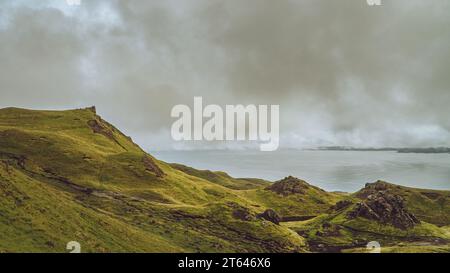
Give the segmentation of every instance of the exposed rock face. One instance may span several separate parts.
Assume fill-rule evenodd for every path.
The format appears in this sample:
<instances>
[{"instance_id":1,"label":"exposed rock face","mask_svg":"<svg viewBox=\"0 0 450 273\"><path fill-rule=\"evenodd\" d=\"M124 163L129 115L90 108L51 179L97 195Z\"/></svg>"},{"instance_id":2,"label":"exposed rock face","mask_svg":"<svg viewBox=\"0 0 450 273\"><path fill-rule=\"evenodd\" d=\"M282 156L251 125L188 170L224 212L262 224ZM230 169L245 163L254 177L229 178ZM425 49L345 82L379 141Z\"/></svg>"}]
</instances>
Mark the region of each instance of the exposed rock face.
<instances>
[{"instance_id":1,"label":"exposed rock face","mask_svg":"<svg viewBox=\"0 0 450 273\"><path fill-rule=\"evenodd\" d=\"M146 155L145 155L142 160L144 165L146 169L147 170L153 173L158 177L163 177L165 174L157 165L152 158Z\"/></svg>"},{"instance_id":2,"label":"exposed rock face","mask_svg":"<svg viewBox=\"0 0 450 273\"><path fill-rule=\"evenodd\" d=\"M306 182L297 178L290 176L287 177L274 183L266 188L266 190L269 190L281 195L286 196L294 194L305 194L308 189L312 187L311 185L310 185Z\"/></svg>"},{"instance_id":3,"label":"exposed rock face","mask_svg":"<svg viewBox=\"0 0 450 273\"><path fill-rule=\"evenodd\" d=\"M89 127L93 130L94 133L101 134L114 141L116 141L114 137L113 132L106 126L100 122L96 120L89 120L88 123Z\"/></svg>"},{"instance_id":4,"label":"exposed rock face","mask_svg":"<svg viewBox=\"0 0 450 273\"><path fill-rule=\"evenodd\" d=\"M421 192L422 195L432 200L437 200L443 197L441 193L433 192ZM444 198L445 200L445 197Z\"/></svg>"},{"instance_id":5,"label":"exposed rock face","mask_svg":"<svg viewBox=\"0 0 450 273\"><path fill-rule=\"evenodd\" d=\"M114 135L114 131L116 131L113 126L103 120L99 117L97 115L97 119L89 120L87 123L94 133L100 134L103 135L114 142L125 150L127 150L116 138ZM121 134L120 132L117 133Z\"/></svg>"},{"instance_id":6,"label":"exposed rock face","mask_svg":"<svg viewBox=\"0 0 450 273\"><path fill-rule=\"evenodd\" d=\"M353 219L357 217L362 217L370 220L374 220L385 224L389 224L401 229L410 229L421 222L412 214L407 211L404 205L403 200L400 196L391 194L384 191L379 191L368 196L364 202L357 203L353 210L350 211L347 215L348 218Z\"/></svg>"},{"instance_id":7,"label":"exposed rock face","mask_svg":"<svg viewBox=\"0 0 450 273\"><path fill-rule=\"evenodd\" d=\"M265 212L257 215L257 218L261 218L271 222L278 225L280 223L281 219L281 218L275 211L271 209L267 209Z\"/></svg>"},{"instance_id":8,"label":"exposed rock face","mask_svg":"<svg viewBox=\"0 0 450 273\"><path fill-rule=\"evenodd\" d=\"M96 106L90 106L92 107L87 107L86 110L88 110L94 113L95 115L96 113Z\"/></svg>"},{"instance_id":9,"label":"exposed rock face","mask_svg":"<svg viewBox=\"0 0 450 273\"><path fill-rule=\"evenodd\" d=\"M234 210L232 215L233 215L234 218L239 219L243 221L251 221L255 219L254 215L250 212L248 208L239 208Z\"/></svg>"},{"instance_id":10,"label":"exposed rock face","mask_svg":"<svg viewBox=\"0 0 450 273\"><path fill-rule=\"evenodd\" d=\"M343 200L338 202L333 206L330 208L334 210L336 211L339 211L343 209L348 207L353 204L353 202L349 200Z\"/></svg>"}]
</instances>

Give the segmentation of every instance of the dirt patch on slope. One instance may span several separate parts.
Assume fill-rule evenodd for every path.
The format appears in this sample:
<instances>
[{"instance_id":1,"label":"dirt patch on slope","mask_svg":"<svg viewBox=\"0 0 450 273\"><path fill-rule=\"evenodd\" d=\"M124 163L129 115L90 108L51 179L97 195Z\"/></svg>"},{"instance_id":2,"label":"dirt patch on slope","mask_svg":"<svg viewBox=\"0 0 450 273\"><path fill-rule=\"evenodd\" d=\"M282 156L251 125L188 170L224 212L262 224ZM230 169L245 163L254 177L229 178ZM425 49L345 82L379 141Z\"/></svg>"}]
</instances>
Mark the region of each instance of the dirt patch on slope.
<instances>
[{"instance_id":1,"label":"dirt patch on slope","mask_svg":"<svg viewBox=\"0 0 450 273\"><path fill-rule=\"evenodd\" d=\"M153 173L158 177L162 177L166 175L165 174L154 161L152 158L145 154L142 160L142 161L147 171L149 171Z\"/></svg>"}]
</instances>

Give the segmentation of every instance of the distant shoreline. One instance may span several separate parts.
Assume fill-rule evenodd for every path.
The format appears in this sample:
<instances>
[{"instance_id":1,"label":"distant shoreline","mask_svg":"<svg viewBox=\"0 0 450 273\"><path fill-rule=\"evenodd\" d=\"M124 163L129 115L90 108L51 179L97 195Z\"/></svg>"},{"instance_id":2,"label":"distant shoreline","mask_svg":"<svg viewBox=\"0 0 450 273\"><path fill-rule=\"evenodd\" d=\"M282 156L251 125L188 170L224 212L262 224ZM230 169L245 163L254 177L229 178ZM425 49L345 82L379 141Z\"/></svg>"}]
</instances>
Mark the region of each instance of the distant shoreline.
<instances>
[{"instance_id":1,"label":"distant shoreline","mask_svg":"<svg viewBox=\"0 0 450 273\"><path fill-rule=\"evenodd\" d=\"M450 148L448 147L438 147L416 148L394 148L390 147L380 148L357 148L353 147L335 146L331 146L329 147L321 147L311 150L330 151L392 151L400 153L414 153L435 154L439 154L446 153L450 154Z\"/></svg>"},{"instance_id":2,"label":"distant shoreline","mask_svg":"<svg viewBox=\"0 0 450 273\"><path fill-rule=\"evenodd\" d=\"M372 151L377 152L388 152L409 153L432 154L450 154L450 147L440 147L418 148L394 148L390 147L376 148L361 148L341 146L324 146L326 147L306 148L301 149L299 148L281 148L277 151L355 151L368 152ZM147 151L150 153L167 152L197 152L220 151L233 151L237 152L246 151L257 151L252 149L244 150L222 149L192 149L170 150L172 149L154 150L151 149Z\"/></svg>"}]
</instances>

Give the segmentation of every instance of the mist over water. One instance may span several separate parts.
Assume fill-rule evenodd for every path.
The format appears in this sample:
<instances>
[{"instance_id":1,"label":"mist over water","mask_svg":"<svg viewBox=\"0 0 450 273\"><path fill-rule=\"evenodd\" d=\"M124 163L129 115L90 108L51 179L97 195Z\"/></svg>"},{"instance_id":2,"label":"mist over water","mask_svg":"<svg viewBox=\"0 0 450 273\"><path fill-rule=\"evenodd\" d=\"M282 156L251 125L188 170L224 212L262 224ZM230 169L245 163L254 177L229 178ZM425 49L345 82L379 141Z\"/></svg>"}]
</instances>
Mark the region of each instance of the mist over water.
<instances>
[{"instance_id":1,"label":"mist over water","mask_svg":"<svg viewBox=\"0 0 450 273\"><path fill-rule=\"evenodd\" d=\"M197 151L165 151L151 152L159 159L167 162L184 164L199 169L205 169L217 171L224 171L234 177L249 177L260 178L275 181L287 176L292 175L305 180L328 191L337 191L354 192L364 187L365 183L383 180L397 184L411 187L433 189L450 190L450 154L406 154L388 151L314 151L292 150L281 150L274 152L266 153L258 151L243 151L217 150Z\"/></svg>"}]
</instances>

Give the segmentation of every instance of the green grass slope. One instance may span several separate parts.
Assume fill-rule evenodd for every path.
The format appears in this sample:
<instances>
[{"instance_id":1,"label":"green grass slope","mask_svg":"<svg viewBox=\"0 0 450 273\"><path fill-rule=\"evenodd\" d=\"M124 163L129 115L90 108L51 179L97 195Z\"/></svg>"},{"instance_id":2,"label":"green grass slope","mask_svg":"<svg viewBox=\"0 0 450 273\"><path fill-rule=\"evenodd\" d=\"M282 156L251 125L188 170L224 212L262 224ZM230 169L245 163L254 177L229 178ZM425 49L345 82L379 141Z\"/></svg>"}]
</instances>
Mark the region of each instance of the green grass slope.
<instances>
[{"instance_id":1,"label":"green grass slope","mask_svg":"<svg viewBox=\"0 0 450 273\"><path fill-rule=\"evenodd\" d=\"M170 166L176 169L188 174L192 176L198 177L223 186L231 189L242 190L252 189L256 189L269 186L271 182L260 179L252 178L234 178L230 176L225 172L204 170L199 170L180 164L175 163L171 163Z\"/></svg>"},{"instance_id":2,"label":"green grass slope","mask_svg":"<svg viewBox=\"0 0 450 273\"><path fill-rule=\"evenodd\" d=\"M94 108L63 111L37 111L12 108L0 109L0 252L63 252L68 241L79 241L83 251L92 252L289 252L306 251L304 239L290 229L256 217L266 208L245 197L239 188L253 188L266 183L258 180L234 180L223 174L218 175L227 183L200 175L195 176L175 168L150 156L117 129L97 115ZM235 212L244 211L249 216L244 219Z\"/></svg>"},{"instance_id":3,"label":"green grass slope","mask_svg":"<svg viewBox=\"0 0 450 273\"><path fill-rule=\"evenodd\" d=\"M329 251L366 252L364 246L370 241L380 241L384 252L446 252L450 245L450 192L408 188L378 181L353 194L329 193L297 178L287 177L274 183L258 179L233 178L225 173L200 170L178 164L169 164L158 160L145 152L128 137L96 114L95 108L60 111L39 111L14 108L0 109L0 252L67 252L66 244L71 241L80 242L82 252L284 252ZM378 191L401 198L408 213L400 211L400 220L412 213L421 221L408 229L362 217L347 216ZM281 223L277 225L273 213L263 214L268 209L274 210Z\"/></svg>"},{"instance_id":4,"label":"green grass slope","mask_svg":"<svg viewBox=\"0 0 450 273\"><path fill-rule=\"evenodd\" d=\"M260 188L243 191L242 194L246 198L266 208L273 208L280 216L285 218L306 217L306 218L318 215L327 211L330 207L343 198L343 196L335 193L327 192L317 187L313 186L302 180L290 176L278 181L277 181L272 185Z\"/></svg>"}]
</instances>

